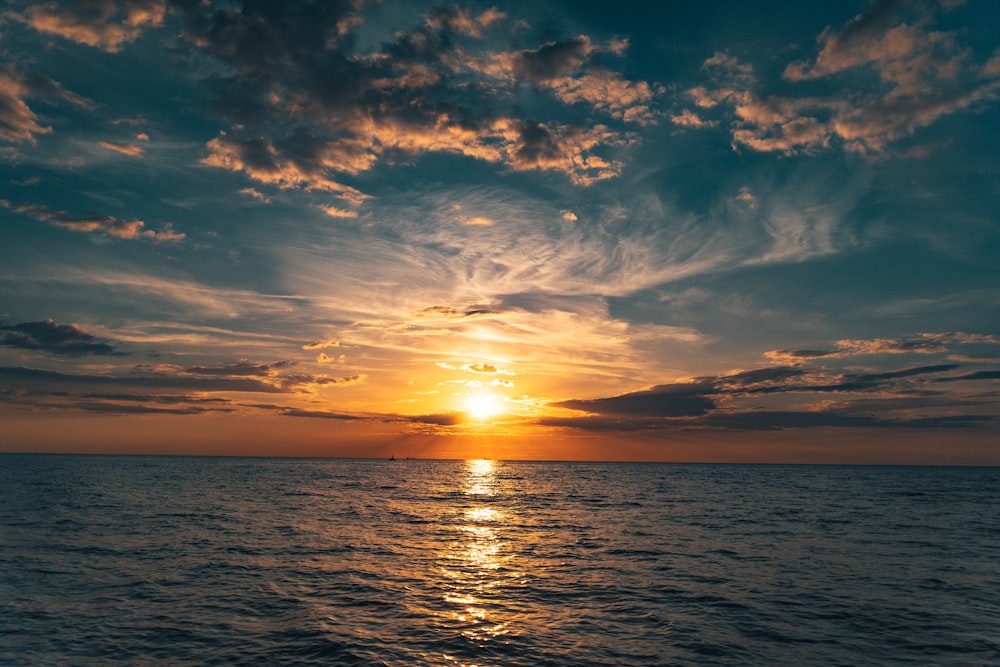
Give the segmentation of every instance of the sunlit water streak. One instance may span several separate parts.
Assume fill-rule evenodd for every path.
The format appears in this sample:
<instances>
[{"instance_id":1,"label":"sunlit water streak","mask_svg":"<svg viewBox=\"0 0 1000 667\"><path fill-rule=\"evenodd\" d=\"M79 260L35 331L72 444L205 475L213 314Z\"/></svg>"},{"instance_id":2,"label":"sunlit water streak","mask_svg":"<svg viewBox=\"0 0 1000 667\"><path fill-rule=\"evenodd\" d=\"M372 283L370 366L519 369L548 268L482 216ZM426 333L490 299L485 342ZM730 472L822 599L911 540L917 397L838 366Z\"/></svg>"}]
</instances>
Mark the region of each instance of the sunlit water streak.
<instances>
[{"instance_id":1,"label":"sunlit water streak","mask_svg":"<svg viewBox=\"0 0 1000 667\"><path fill-rule=\"evenodd\" d=\"M0 663L14 665L429 665L1000 664L1000 469L332 460L310 460L0 455Z\"/></svg>"}]
</instances>

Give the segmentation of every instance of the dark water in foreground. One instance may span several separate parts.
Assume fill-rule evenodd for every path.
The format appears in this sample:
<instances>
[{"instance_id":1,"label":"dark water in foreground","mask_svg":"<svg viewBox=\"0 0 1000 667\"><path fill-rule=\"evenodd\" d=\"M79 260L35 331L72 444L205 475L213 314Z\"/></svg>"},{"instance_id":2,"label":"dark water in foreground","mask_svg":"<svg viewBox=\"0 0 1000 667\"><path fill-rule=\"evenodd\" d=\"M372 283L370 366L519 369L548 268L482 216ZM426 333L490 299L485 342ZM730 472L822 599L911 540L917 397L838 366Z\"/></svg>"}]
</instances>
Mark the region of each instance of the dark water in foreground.
<instances>
[{"instance_id":1,"label":"dark water in foreground","mask_svg":"<svg viewBox=\"0 0 1000 667\"><path fill-rule=\"evenodd\" d=\"M798 665L1000 665L1000 469L253 459L0 455L0 663L15 665L672 665L721 664Z\"/></svg>"}]
</instances>

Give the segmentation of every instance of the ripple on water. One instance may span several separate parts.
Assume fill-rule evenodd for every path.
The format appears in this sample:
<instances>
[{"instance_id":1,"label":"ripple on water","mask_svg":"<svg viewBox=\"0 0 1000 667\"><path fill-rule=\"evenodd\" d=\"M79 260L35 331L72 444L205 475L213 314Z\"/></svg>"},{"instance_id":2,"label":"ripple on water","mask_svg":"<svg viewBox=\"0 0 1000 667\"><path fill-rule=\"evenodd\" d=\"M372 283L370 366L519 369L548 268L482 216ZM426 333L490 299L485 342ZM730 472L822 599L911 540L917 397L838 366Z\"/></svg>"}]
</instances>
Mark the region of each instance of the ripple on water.
<instances>
[{"instance_id":1,"label":"ripple on water","mask_svg":"<svg viewBox=\"0 0 1000 667\"><path fill-rule=\"evenodd\" d=\"M1000 662L996 508L1000 505L1000 475L996 469L954 469L688 465L228 459L3 455L0 482L0 663L16 665L104 664L225 665L470 665L917 664L988 664Z\"/></svg>"}]
</instances>

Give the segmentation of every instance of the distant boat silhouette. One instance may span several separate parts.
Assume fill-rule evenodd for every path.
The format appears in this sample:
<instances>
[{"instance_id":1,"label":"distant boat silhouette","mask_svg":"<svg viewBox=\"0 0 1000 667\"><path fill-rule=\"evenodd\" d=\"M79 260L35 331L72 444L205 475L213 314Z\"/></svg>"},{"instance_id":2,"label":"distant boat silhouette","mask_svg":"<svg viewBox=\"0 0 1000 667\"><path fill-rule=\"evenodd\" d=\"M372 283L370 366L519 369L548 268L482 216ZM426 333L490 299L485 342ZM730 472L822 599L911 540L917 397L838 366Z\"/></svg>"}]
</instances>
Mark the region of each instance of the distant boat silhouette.
<instances>
[{"instance_id":1,"label":"distant boat silhouette","mask_svg":"<svg viewBox=\"0 0 1000 667\"><path fill-rule=\"evenodd\" d=\"M389 459L390 461L394 461L396 460L394 454L395 453L391 453Z\"/></svg>"}]
</instances>

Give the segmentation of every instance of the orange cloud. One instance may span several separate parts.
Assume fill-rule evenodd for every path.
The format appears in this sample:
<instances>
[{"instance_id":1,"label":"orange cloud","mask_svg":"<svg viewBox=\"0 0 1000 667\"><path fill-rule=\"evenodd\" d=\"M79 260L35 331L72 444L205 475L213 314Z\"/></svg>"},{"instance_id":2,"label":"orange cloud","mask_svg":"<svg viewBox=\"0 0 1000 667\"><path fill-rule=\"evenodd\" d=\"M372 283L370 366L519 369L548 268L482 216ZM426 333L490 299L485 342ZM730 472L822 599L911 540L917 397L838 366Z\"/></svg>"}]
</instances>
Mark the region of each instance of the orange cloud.
<instances>
[{"instance_id":1,"label":"orange cloud","mask_svg":"<svg viewBox=\"0 0 1000 667\"><path fill-rule=\"evenodd\" d=\"M691 127L695 128L710 127L716 125L717 121L712 121L704 120L691 110L685 109L679 114L671 116L671 121L675 124L684 127Z\"/></svg>"},{"instance_id":2,"label":"orange cloud","mask_svg":"<svg viewBox=\"0 0 1000 667\"><path fill-rule=\"evenodd\" d=\"M144 157L144 151L141 147L130 144L104 141L100 141L97 145L108 150L120 153L128 156L142 158Z\"/></svg>"},{"instance_id":3,"label":"orange cloud","mask_svg":"<svg viewBox=\"0 0 1000 667\"><path fill-rule=\"evenodd\" d=\"M161 26L165 13L165 3L161 0L92 0L86 3L62 4L51 2L30 6L26 12L26 22L36 30L111 52L117 52L123 44L135 40L145 27Z\"/></svg>"},{"instance_id":4,"label":"orange cloud","mask_svg":"<svg viewBox=\"0 0 1000 667\"><path fill-rule=\"evenodd\" d=\"M166 224L158 231L145 228L145 224L142 220L122 221L110 216L95 216L73 217L62 211L57 211L40 204L25 203L21 204L13 204L6 200L0 200L0 206L33 217L37 220L73 231L84 232L99 232L112 237L131 240L138 239L146 239L158 241L176 241L185 238L185 234L173 231L171 223Z\"/></svg>"},{"instance_id":5,"label":"orange cloud","mask_svg":"<svg viewBox=\"0 0 1000 667\"><path fill-rule=\"evenodd\" d=\"M546 83L560 100L567 104L586 103L614 118L647 125L653 121L654 115L648 106L654 98L654 91L646 81L630 81L609 70L598 69L577 77L562 77Z\"/></svg>"},{"instance_id":6,"label":"orange cloud","mask_svg":"<svg viewBox=\"0 0 1000 667\"><path fill-rule=\"evenodd\" d=\"M354 188L338 183L325 175L329 165L323 163L311 165L299 165L293 160L282 159L277 150L264 139L253 139L241 142L232 140L224 133L206 144L210 153L200 161L205 165L244 172L252 179L284 189L303 187L310 190L322 190L330 192L352 204L359 204L369 197Z\"/></svg>"},{"instance_id":7,"label":"orange cloud","mask_svg":"<svg viewBox=\"0 0 1000 667\"><path fill-rule=\"evenodd\" d=\"M347 210L325 205L321 205L320 208L327 216L335 218L354 218L358 216L357 211Z\"/></svg>"},{"instance_id":8,"label":"orange cloud","mask_svg":"<svg viewBox=\"0 0 1000 667\"><path fill-rule=\"evenodd\" d=\"M427 17L426 23L431 29L438 30L446 29L458 33L478 38L482 36L484 29L489 27L493 23L506 18L506 14L494 8L490 8L484 11L477 16L473 16L467 9L461 8L437 10Z\"/></svg>"},{"instance_id":9,"label":"orange cloud","mask_svg":"<svg viewBox=\"0 0 1000 667\"><path fill-rule=\"evenodd\" d=\"M239 194L252 198L264 204L271 204L271 199L262 193L253 188L244 188L239 190Z\"/></svg>"},{"instance_id":10,"label":"orange cloud","mask_svg":"<svg viewBox=\"0 0 1000 667\"><path fill-rule=\"evenodd\" d=\"M10 142L34 142L34 135L52 132L51 127L40 125L38 121L38 117L29 107L25 101L29 89L9 71L0 70L0 107L3 111L0 117L0 139Z\"/></svg>"},{"instance_id":11,"label":"orange cloud","mask_svg":"<svg viewBox=\"0 0 1000 667\"><path fill-rule=\"evenodd\" d=\"M336 340L321 340L301 346L303 350L307 350L322 349L330 347L340 347L340 342Z\"/></svg>"},{"instance_id":12,"label":"orange cloud","mask_svg":"<svg viewBox=\"0 0 1000 667\"><path fill-rule=\"evenodd\" d=\"M864 85L852 87L850 94L838 89L825 96L761 95L751 66L721 52L706 60L703 66L715 85L692 88L686 93L700 109L711 109L723 103L732 105L736 118L731 127L734 147L743 146L760 152L809 153L839 145L846 150L867 155L882 153L893 143L940 119L1000 95L1000 70L995 57L982 66L968 63L968 53L957 46L955 34L928 29L935 16L929 5L909 8L914 12L909 23L900 3L872 3L865 11L846 24L839 33L828 27L818 38L820 49L814 60L798 60L785 66L783 78L793 83L837 76L845 80L856 70L865 69L878 75L879 85L865 90ZM671 118L676 124L692 128L705 125L700 116L687 109Z\"/></svg>"}]
</instances>

